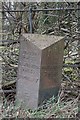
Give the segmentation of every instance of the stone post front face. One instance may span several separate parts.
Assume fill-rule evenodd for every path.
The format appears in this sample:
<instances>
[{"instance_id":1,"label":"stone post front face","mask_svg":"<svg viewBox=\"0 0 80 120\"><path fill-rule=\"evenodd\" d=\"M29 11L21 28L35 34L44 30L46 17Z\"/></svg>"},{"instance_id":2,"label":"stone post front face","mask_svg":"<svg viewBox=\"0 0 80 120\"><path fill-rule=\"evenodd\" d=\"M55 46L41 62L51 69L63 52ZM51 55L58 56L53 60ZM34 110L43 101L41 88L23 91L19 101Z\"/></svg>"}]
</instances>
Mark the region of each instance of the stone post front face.
<instances>
[{"instance_id":1,"label":"stone post front face","mask_svg":"<svg viewBox=\"0 0 80 120\"><path fill-rule=\"evenodd\" d=\"M23 34L21 38L20 39L20 47L19 64L18 74L17 83L17 99L23 102L27 107L32 109L36 108L43 103L43 101L47 100L54 95L55 96L57 96L60 88L61 80L62 69L63 59L63 54L64 42L63 37L43 35L33 34Z\"/></svg>"}]
</instances>

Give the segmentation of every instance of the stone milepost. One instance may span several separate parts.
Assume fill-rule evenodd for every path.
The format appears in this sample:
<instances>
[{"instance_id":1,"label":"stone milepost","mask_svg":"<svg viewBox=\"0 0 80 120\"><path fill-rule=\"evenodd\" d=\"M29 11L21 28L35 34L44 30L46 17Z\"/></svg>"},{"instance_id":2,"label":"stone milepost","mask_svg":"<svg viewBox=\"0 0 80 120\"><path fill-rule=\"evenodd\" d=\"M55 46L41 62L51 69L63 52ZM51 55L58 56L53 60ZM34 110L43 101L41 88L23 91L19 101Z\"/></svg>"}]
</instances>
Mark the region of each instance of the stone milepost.
<instances>
[{"instance_id":1,"label":"stone milepost","mask_svg":"<svg viewBox=\"0 0 80 120\"><path fill-rule=\"evenodd\" d=\"M58 95L58 92L60 88L61 82L62 72L63 56L64 42L64 38L60 36L56 36L50 35L52 36L47 35L33 34L23 34L20 38L20 46L19 63L18 73L17 82L17 93L16 98L24 103L28 108L33 109L37 108L38 106L43 104L43 101L47 100L53 96L53 95L56 96Z\"/></svg>"}]
</instances>

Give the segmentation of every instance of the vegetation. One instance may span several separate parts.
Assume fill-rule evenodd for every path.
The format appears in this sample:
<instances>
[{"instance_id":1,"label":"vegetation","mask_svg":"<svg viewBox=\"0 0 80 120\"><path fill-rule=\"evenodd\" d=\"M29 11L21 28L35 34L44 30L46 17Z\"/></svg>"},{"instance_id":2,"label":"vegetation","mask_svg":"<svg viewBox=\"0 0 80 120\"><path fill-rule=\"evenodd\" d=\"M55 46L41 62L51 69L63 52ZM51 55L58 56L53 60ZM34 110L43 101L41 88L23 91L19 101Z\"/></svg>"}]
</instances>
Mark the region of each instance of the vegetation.
<instances>
[{"instance_id":1,"label":"vegetation","mask_svg":"<svg viewBox=\"0 0 80 120\"><path fill-rule=\"evenodd\" d=\"M62 75L63 75L61 88L59 96L59 99L57 103L54 102L54 97L50 99L47 103L36 110L32 111L27 109L23 109L21 105L22 103L19 104L19 100L17 105L15 107L14 103L14 99L15 93L4 93L1 99L3 99L3 104L1 110L0 116L3 117L16 117L43 118L51 118L49 117L58 118L64 118L77 117L78 111L78 105L80 86L80 81L79 83L80 78L79 73L80 75L80 44L79 40L80 28L80 22L79 13L80 11L75 9L78 7L78 3L68 3L70 2L59 3L55 2L51 3L31 3L19 2L21 3L13 2L8 2L10 3L3 2L2 6L2 10L7 10L7 12L3 12L2 17L2 42L0 42L0 50L3 52L0 52L0 59L2 62L3 71L2 74L2 88L5 92L5 90L10 90L10 89L14 90L16 81L18 64L19 48L20 43L19 40L19 36L23 33L28 33L30 32L29 21L29 12L26 12L27 8L28 10L30 6L35 9L40 8L42 9L47 8L45 9L52 8L63 8L63 10L57 11L59 10L51 11L47 11L33 12L32 10L32 27L33 33L45 34L54 35L61 35L65 36L64 58L63 63L63 68ZM12 10L21 10L19 9L24 10L24 12L20 11L21 12L9 12ZM65 8L76 8L73 10L65 10Z\"/></svg>"}]
</instances>

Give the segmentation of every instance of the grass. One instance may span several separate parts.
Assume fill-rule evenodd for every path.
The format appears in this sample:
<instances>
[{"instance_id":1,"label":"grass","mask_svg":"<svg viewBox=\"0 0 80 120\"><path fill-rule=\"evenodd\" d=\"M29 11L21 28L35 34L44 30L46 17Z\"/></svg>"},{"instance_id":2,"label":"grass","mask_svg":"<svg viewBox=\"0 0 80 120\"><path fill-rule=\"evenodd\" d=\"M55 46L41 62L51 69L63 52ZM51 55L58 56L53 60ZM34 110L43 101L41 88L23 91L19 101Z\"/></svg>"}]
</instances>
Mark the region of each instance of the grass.
<instances>
[{"instance_id":1,"label":"grass","mask_svg":"<svg viewBox=\"0 0 80 120\"><path fill-rule=\"evenodd\" d=\"M31 110L27 108L26 109L24 105L23 107L23 103L20 103L19 100L15 101L13 99L9 100L8 98L10 95L6 98L4 95L3 98L4 98L3 102L2 107L0 107L1 109L0 118L6 118L4 117L10 118L8 117L13 118L13 117L18 118L76 118L76 114L78 113L78 109L79 93L80 83L78 79L78 81L72 80L74 81L68 80L62 80L61 88L61 92L60 90L58 100L57 102L53 102L55 101L55 98L53 97L49 100L43 105L37 109L33 110Z\"/></svg>"},{"instance_id":2,"label":"grass","mask_svg":"<svg viewBox=\"0 0 80 120\"><path fill-rule=\"evenodd\" d=\"M79 97L76 98L68 101L67 102L62 100L61 101L62 91L57 102L55 104L54 100L55 100L53 96L49 101L48 99L47 103L37 109L33 110L33 111L29 109L25 109L27 108L23 107L22 102L21 104L18 100L16 105L15 106L13 101L10 102L5 99L4 101L4 105L2 107L2 115L1 113L2 118L8 117L9 119L9 117L13 118L11 117L20 118L28 118L26 117L31 118L75 118L77 113L78 113L78 99Z\"/></svg>"}]
</instances>

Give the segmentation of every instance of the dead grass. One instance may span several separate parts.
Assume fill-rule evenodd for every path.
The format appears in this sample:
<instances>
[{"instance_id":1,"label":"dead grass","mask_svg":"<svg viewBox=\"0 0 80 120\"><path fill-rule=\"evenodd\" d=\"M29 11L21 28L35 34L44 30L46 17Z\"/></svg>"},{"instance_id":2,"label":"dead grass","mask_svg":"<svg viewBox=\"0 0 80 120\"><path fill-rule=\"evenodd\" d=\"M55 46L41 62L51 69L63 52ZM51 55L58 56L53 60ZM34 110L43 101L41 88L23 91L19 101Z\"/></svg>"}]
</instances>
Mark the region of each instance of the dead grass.
<instances>
[{"instance_id":1,"label":"dead grass","mask_svg":"<svg viewBox=\"0 0 80 120\"><path fill-rule=\"evenodd\" d=\"M77 98L70 100L66 102L61 100L60 96L56 104L54 101L54 97L52 97L49 101L48 100L46 104L33 111L31 110L26 109L22 107L22 103L18 103L20 102L18 100L16 105L17 106L15 106L13 101L10 102L5 99L4 104L2 107L1 112L1 117L3 118L8 117L9 119L9 117L13 118L11 117L20 118L28 118L26 117L31 118L75 118L77 113L78 113L78 101L79 95Z\"/></svg>"}]
</instances>

